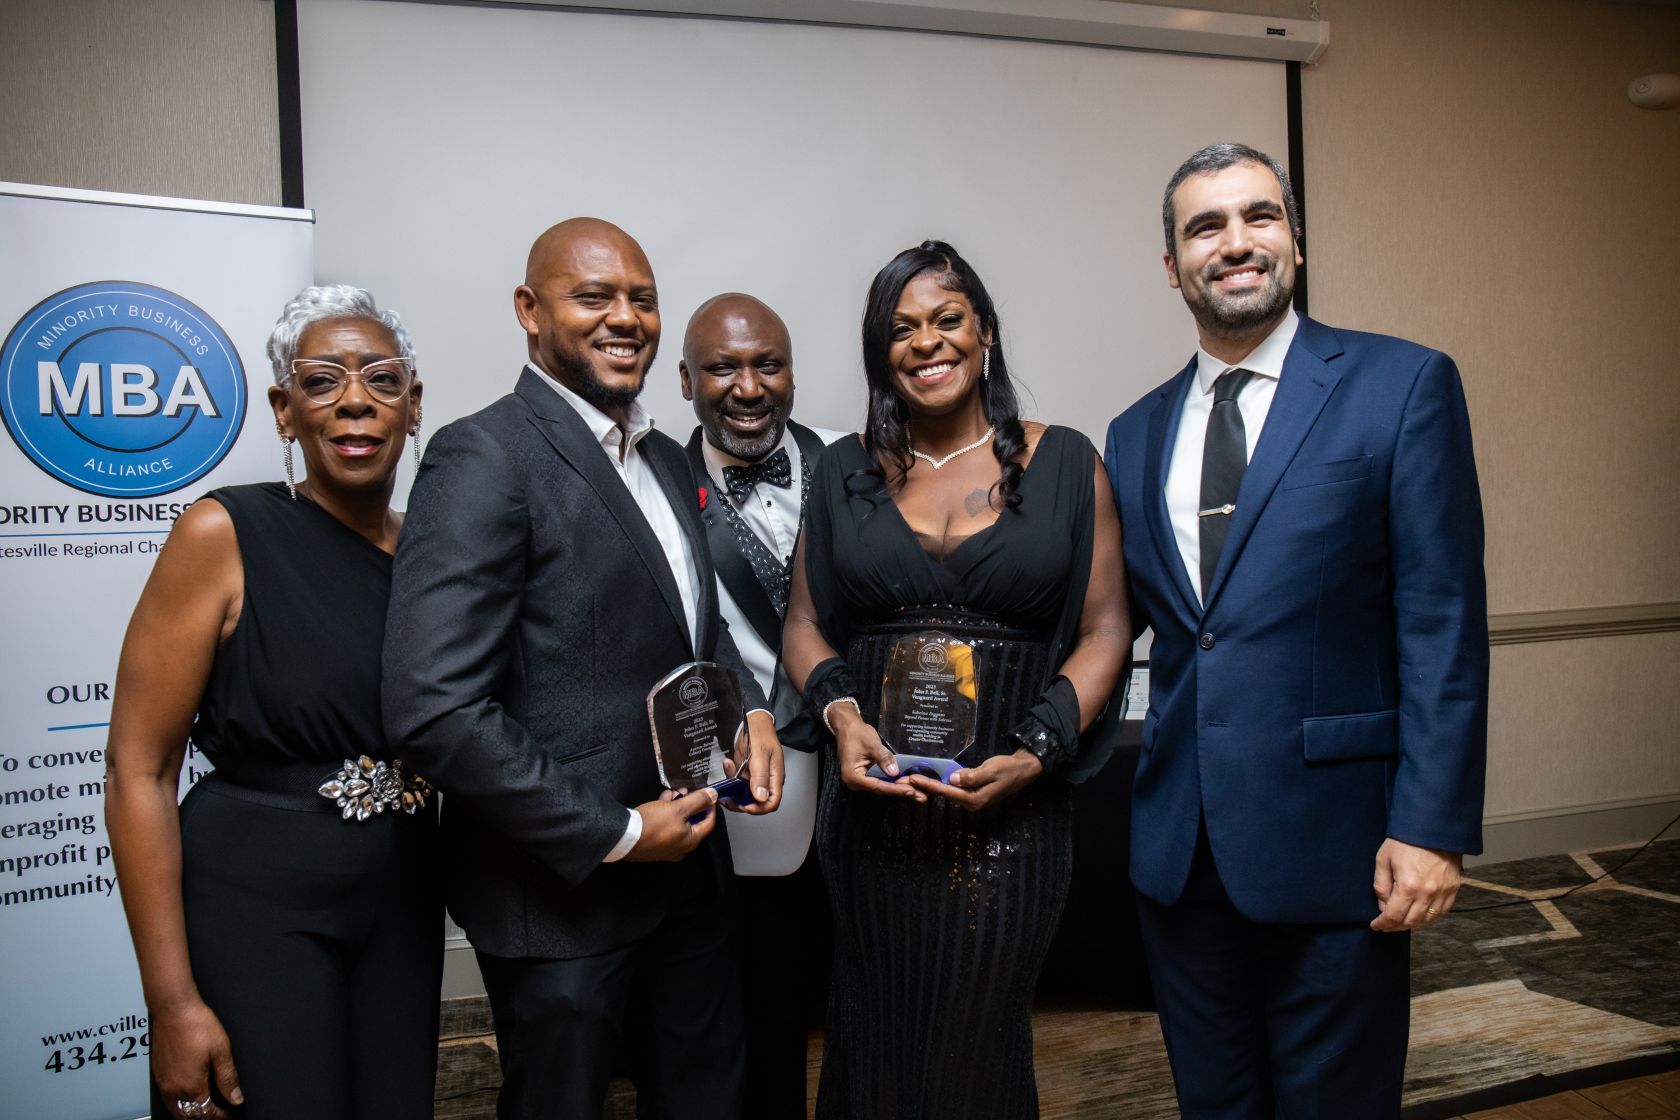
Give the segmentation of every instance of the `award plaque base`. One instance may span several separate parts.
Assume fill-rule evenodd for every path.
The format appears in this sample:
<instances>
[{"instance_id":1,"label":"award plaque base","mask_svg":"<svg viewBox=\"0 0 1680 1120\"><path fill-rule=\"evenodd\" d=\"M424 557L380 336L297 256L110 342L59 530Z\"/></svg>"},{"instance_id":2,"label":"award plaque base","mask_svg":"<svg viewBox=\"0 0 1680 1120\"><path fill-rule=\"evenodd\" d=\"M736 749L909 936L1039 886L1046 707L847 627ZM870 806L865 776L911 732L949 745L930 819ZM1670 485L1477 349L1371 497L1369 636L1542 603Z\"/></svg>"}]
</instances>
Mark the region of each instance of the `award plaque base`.
<instances>
[{"instance_id":1,"label":"award plaque base","mask_svg":"<svg viewBox=\"0 0 1680 1120\"><path fill-rule=\"evenodd\" d=\"M743 775L710 784L710 788L716 791L720 802L729 802L738 806L746 806L754 804L755 800L747 777Z\"/></svg>"},{"instance_id":2,"label":"award plaque base","mask_svg":"<svg viewBox=\"0 0 1680 1120\"><path fill-rule=\"evenodd\" d=\"M706 787L717 791L719 806L726 803L738 806L753 805L755 801L748 780L744 775L714 783ZM708 810L687 819L690 825L696 825L705 820L712 810Z\"/></svg>"},{"instance_id":3,"label":"award plaque base","mask_svg":"<svg viewBox=\"0 0 1680 1120\"><path fill-rule=\"evenodd\" d=\"M895 754L895 760L900 771L896 778L889 776L877 766L871 765L866 776L886 781L897 781L915 775L932 778L949 785L951 775L965 767L964 763L955 759L903 754Z\"/></svg>"}]
</instances>

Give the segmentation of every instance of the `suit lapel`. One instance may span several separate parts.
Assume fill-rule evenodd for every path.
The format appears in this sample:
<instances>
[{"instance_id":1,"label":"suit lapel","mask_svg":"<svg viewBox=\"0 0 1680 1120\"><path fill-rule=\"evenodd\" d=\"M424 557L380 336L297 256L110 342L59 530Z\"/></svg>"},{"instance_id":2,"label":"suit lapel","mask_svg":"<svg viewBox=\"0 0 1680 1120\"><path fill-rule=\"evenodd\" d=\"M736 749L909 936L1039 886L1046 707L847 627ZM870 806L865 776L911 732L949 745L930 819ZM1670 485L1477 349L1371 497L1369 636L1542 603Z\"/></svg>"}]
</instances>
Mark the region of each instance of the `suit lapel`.
<instances>
[{"instance_id":1,"label":"suit lapel","mask_svg":"<svg viewBox=\"0 0 1680 1120\"><path fill-rule=\"evenodd\" d=\"M1180 374L1157 391L1157 405L1149 420L1145 461L1144 500L1151 535L1163 567L1178 593L1181 605L1188 618L1199 617L1200 608L1178 547L1166 501L1165 484L1186 396L1195 376L1196 360L1192 358L1191 362Z\"/></svg>"},{"instance_id":2,"label":"suit lapel","mask_svg":"<svg viewBox=\"0 0 1680 1120\"><path fill-rule=\"evenodd\" d=\"M818 460L825 449L825 445L815 432L790 419L787 423L788 430L792 433L802 459L801 470L803 479L808 480ZM803 514L803 502L801 508Z\"/></svg>"},{"instance_id":3,"label":"suit lapel","mask_svg":"<svg viewBox=\"0 0 1680 1120\"><path fill-rule=\"evenodd\" d=\"M663 550L632 495L581 416L567 402L540 381L541 375L526 367L515 390L533 411L533 422L558 454L591 488L619 526L660 591L681 632L694 648L678 589Z\"/></svg>"},{"instance_id":4,"label":"suit lapel","mask_svg":"<svg viewBox=\"0 0 1680 1120\"><path fill-rule=\"evenodd\" d=\"M1294 458L1342 376L1328 361L1342 352L1333 331L1303 316L1284 362L1283 371L1252 458L1242 478L1231 525L1214 576L1204 600L1210 610L1283 474Z\"/></svg>"},{"instance_id":5,"label":"suit lapel","mask_svg":"<svg viewBox=\"0 0 1680 1120\"><path fill-rule=\"evenodd\" d=\"M705 528L713 561L718 577L762 641L772 650L779 650L781 641L781 620L769 596L744 555L724 510L729 498L713 486L712 498L699 514ZM710 478L701 448L702 430L697 427L686 449L690 467L697 478Z\"/></svg>"}]
</instances>

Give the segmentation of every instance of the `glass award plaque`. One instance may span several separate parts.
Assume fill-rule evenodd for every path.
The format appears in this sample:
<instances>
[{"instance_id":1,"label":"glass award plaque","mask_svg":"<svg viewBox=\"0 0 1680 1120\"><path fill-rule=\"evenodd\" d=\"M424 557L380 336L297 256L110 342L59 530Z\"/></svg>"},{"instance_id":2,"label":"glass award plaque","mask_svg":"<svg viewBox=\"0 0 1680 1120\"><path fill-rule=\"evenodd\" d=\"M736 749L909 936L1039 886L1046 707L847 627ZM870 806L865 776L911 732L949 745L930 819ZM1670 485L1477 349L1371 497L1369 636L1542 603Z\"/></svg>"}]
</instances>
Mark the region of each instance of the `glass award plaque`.
<instances>
[{"instance_id":1,"label":"glass award plaque","mask_svg":"<svg viewBox=\"0 0 1680 1120\"><path fill-rule=\"evenodd\" d=\"M886 746L894 751L901 777L919 773L945 782L965 764L959 760L975 741L977 711L974 651L968 644L940 631L923 631L902 637L893 644L883 676L878 730ZM886 777L873 767L869 776Z\"/></svg>"},{"instance_id":2,"label":"glass award plaque","mask_svg":"<svg viewBox=\"0 0 1680 1120\"><path fill-rule=\"evenodd\" d=\"M659 779L666 788L693 791L709 786L717 790L719 800L747 806L753 802L744 767L735 777L711 783L714 760L729 753L745 718L740 686L734 672L714 662L691 662L674 669L658 682L648 694L647 707Z\"/></svg>"}]
</instances>

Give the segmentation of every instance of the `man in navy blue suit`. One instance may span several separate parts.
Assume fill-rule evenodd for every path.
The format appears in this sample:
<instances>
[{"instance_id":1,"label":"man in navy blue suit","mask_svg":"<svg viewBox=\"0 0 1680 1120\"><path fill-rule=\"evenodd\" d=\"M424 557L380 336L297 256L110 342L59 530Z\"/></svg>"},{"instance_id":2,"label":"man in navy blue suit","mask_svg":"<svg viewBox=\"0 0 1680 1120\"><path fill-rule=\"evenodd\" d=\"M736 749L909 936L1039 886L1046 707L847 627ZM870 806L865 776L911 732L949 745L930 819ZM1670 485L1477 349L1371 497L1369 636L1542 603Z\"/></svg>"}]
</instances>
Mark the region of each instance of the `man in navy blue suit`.
<instances>
[{"instance_id":1,"label":"man in navy blue suit","mask_svg":"<svg viewBox=\"0 0 1680 1120\"><path fill-rule=\"evenodd\" d=\"M1226 143L1200 150L1180 167L1164 192L1165 270L1197 321L1200 350L1184 369L1111 423L1105 459L1122 519L1134 617L1153 630L1150 701L1134 795L1131 858L1149 964L1185 1120L1277 1117L1358 1120L1398 1116L1407 1042L1409 931L1440 920L1456 898L1463 854L1479 852L1485 757L1488 654L1481 508L1466 407L1457 368L1444 354L1395 338L1329 328L1291 310L1301 226L1288 174L1263 152Z\"/></svg>"}]
</instances>

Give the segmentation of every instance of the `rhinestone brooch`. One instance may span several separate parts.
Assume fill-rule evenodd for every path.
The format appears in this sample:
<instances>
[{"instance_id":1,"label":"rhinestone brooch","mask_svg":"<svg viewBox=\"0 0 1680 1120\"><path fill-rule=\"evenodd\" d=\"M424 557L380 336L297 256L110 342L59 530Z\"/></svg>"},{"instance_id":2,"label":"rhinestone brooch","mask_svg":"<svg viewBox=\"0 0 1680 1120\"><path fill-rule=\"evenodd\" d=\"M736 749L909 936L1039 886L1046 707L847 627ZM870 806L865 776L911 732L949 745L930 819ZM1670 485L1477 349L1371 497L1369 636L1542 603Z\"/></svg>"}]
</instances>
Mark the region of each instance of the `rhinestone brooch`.
<instances>
[{"instance_id":1,"label":"rhinestone brooch","mask_svg":"<svg viewBox=\"0 0 1680 1120\"><path fill-rule=\"evenodd\" d=\"M335 802L345 820L365 821L388 810L399 811L412 815L424 806L434 790L424 778L406 772L400 759L390 762L376 761L363 754L358 760L345 759L340 770L318 787L319 796Z\"/></svg>"}]
</instances>

